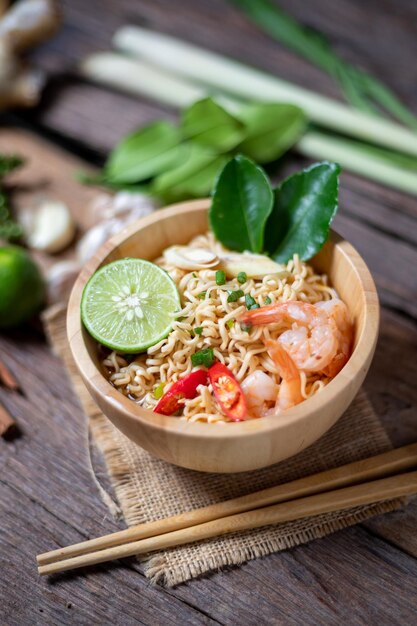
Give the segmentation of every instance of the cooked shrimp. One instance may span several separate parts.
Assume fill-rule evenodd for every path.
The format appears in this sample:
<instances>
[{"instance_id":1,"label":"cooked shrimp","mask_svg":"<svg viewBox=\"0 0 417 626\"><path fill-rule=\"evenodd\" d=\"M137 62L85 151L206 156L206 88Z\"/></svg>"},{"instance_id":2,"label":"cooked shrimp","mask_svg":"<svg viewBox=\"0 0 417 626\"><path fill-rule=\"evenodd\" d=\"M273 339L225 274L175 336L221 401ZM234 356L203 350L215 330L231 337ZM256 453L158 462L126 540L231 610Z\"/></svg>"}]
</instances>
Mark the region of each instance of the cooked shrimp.
<instances>
[{"instance_id":1,"label":"cooked shrimp","mask_svg":"<svg viewBox=\"0 0 417 626\"><path fill-rule=\"evenodd\" d=\"M267 374L260 370L255 370L241 382L241 387L245 395L247 403L248 411L251 417L256 418L265 416L275 402L278 394L278 385Z\"/></svg>"},{"instance_id":2,"label":"cooked shrimp","mask_svg":"<svg viewBox=\"0 0 417 626\"><path fill-rule=\"evenodd\" d=\"M278 341L266 340L265 344L272 359L277 367L282 380L279 386L279 390L276 402L275 409L282 411L292 407L297 404L303 401L303 397L301 391L301 382L300 373L296 365L291 357Z\"/></svg>"},{"instance_id":3,"label":"cooked shrimp","mask_svg":"<svg viewBox=\"0 0 417 626\"><path fill-rule=\"evenodd\" d=\"M282 322L291 323L294 327L285 331L279 336L278 340L295 363L298 369L308 372L316 372L321 371L329 365L336 355L338 348L338 331L335 320L324 310L308 303L295 301L269 305L261 308L248 311L239 318L240 322L255 325L269 324Z\"/></svg>"},{"instance_id":4,"label":"cooked shrimp","mask_svg":"<svg viewBox=\"0 0 417 626\"><path fill-rule=\"evenodd\" d=\"M353 326L346 305L340 299L331 299L333 300L318 302L315 306L325 311L335 322L338 333L338 348L335 356L328 366L322 370L323 374L332 378L338 374L348 360L351 352L353 337Z\"/></svg>"}]
</instances>

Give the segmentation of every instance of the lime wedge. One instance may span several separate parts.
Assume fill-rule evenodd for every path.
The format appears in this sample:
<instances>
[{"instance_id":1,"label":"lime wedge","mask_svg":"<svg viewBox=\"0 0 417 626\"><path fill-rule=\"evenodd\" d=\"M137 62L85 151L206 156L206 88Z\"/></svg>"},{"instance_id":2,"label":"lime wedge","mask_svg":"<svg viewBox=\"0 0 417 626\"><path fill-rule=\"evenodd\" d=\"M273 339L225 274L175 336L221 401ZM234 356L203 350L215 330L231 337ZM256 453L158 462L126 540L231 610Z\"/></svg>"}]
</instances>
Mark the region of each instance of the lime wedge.
<instances>
[{"instance_id":1,"label":"lime wedge","mask_svg":"<svg viewBox=\"0 0 417 626\"><path fill-rule=\"evenodd\" d=\"M116 351L131 353L140 352L157 343L168 335L172 328L172 324L181 306L179 295L176 285L166 272L158 266L142 259L126 258L109 264L98 270L89 280L84 289L81 304L81 317L86 328L93 337L102 344Z\"/></svg>"}]
</instances>

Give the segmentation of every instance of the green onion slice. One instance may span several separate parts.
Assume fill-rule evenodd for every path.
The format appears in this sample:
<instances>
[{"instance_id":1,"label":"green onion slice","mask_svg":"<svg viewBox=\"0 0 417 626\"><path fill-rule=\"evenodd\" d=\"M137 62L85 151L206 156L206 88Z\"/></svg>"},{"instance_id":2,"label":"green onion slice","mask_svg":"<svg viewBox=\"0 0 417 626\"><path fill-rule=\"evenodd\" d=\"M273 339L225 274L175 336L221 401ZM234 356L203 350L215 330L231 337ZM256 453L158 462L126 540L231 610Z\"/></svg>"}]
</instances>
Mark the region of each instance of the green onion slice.
<instances>
[{"instance_id":1,"label":"green onion slice","mask_svg":"<svg viewBox=\"0 0 417 626\"><path fill-rule=\"evenodd\" d=\"M201 365L208 368L213 364L215 359L214 357L214 353L212 348L206 348L202 350L195 353L191 356L191 359L193 366L197 366Z\"/></svg>"},{"instance_id":2,"label":"green onion slice","mask_svg":"<svg viewBox=\"0 0 417 626\"><path fill-rule=\"evenodd\" d=\"M222 270L217 270L215 276L216 284L219 286L224 285L226 282L226 276L224 271Z\"/></svg>"},{"instance_id":3,"label":"green onion slice","mask_svg":"<svg viewBox=\"0 0 417 626\"><path fill-rule=\"evenodd\" d=\"M240 298L244 296L244 294L243 290L239 289L240 290L230 291L227 300L228 303L235 302Z\"/></svg>"}]
</instances>

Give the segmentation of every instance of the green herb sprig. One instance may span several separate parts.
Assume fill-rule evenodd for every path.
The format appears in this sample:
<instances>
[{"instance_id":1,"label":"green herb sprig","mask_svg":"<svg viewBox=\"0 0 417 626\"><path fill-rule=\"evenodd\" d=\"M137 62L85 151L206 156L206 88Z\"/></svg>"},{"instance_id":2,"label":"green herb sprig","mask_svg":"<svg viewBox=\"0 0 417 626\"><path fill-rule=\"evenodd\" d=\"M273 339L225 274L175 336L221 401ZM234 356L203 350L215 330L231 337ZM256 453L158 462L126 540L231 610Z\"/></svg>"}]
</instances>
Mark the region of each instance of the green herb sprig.
<instances>
[{"instance_id":1,"label":"green herb sprig","mask_svg":"<svg viewBox=\"0 0 417 626\"><path fill-rule=\"evenodd\" d=\"M23 159L16 155L10 155L0 154L0 238L10 241L17 239L22 235L22 227L12 219L8 197L3 186L3 178L8 174L23 164Z\"/></svg>"}]
</instances>

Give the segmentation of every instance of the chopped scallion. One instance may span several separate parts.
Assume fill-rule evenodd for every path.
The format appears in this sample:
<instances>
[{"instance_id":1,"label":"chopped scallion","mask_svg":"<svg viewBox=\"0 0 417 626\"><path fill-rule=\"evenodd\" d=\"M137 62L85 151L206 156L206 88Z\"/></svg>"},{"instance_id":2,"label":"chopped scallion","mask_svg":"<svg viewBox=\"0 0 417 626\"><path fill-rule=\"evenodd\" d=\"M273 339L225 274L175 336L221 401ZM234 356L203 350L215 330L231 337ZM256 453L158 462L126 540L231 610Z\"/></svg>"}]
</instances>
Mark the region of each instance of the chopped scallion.
<instances>
[{"instance_id":1,"label":"chopped scallion","mask_svg":"<svg viewBox=\"0 0 417 626\"><path fill-rule=\"evenodd\" d=\"M203 327L196 327L193 329L195 334L200 335L201 335L203 331Z\"/></svg>"},{"instance_id":2,"label":"chopped scallion","mask_svg":"<svg viewBox=\"0 0 417 626\"><path fill-rule=\"evenodd\" d=\"M244 296L244 294L243 290L239 289L240 290L230 291L227 300L228 303L235 302L240 298Z\"/></svg>"},{"instance_id":3,"label":"chopped scallion","mask_svg":"<svg viewBox=\"0 0 417 626\"><path fill-rule=\"evenodd\" d=\"M216 283L219 286L224 285L226 282L226 276L224 271L222 270L218 270L215 275Z\"/></svg>"},{"instance_id":4,"label":"chopped scallion","mask_svg":"<svg viewBox=\"0 0 417 626\"><path fill-rule=\"evenodd\" d=\"M210 367L214 362L214 353L212 348L206 348L202 350L195 353L191 356L192 365L195 366L201 365L206 367Z\"/></svg>"},{"instance_id":5,"label":"chopped scallion","mask_svg":"<svg viewBox=\"0 0 417 626\"><path fill-rule=\"evenodd\" d=\"M226 323L227 327L230 329L234 326L235 320L233 319L229 319Z\"/></svg>"},{"instance_id":6,"label":"chopped scallion","mask_svg":"<svg viewBox=\"0 0 417 626\"><path fill-rule=\"evenodd\" d=\"M247 280L247 275L246 273L242 271L243 272L239 272L237 276L237 279L240 284L244 284Z\"/></svg>"},{"instance_id":7,"label":"chopped scallion","mask_svg":"<svg viewBox=\"0 0 417 626\"><path fill-rule=\"evenodd\" d=\"M192 277L197 278L197 274L194 272L192 272Z\"/></svg>"},{"instance_id":8,"label":"chopped scallion","mask_svg":"<svg viewBox=\"0 0 417 626\"><path fill-rule=\"evenodd\" d=\"M153 395L156 400L158 400L163 396L164 390L164 383L160 383L154 390Z\"/></svg>"},{"instance_id":9,"label":"chopped scallion","mask_svg":"<svg viewBox=\"0 0 417 626\"><path fill-rule=\"evenodd\" d=\"M260 308L260 306L250 294L246 294L245 297L246 308L249 310Z\"/></svg>"},{"instance_id":10,"label":"chopped scallion","mask_svg":"<svg viewBox=\"0 0 417 626\"><path fill-rule=\"evenodd\" d=\"M197 297L200 299L204 299L206 295L206 293L208 292L204 291L200 293L200 295L199 293Z\"/></svg>"},{"instance_id":11,"label":"chopped scallion","mask_svg":"<svg viewBox=\"0 0 417 626\"><path fill-rule=\"evenodd\" d=\"M251 329L251 325L243 323L242 324L241 322L240 327L243 332L249 332Z\"/></svg>"},{"instance_id":12,"label":"chopped scallion","mask_svg":"<svg viewBox=\"0 0 417 626\"><path fill-rule=\"evenodd\" d=\"M268 305L272 303L272 301L270 297L268 295L265 299L265 305Z\"/></svg>"}]
</instances>

